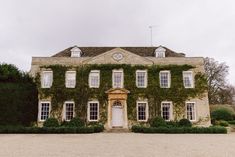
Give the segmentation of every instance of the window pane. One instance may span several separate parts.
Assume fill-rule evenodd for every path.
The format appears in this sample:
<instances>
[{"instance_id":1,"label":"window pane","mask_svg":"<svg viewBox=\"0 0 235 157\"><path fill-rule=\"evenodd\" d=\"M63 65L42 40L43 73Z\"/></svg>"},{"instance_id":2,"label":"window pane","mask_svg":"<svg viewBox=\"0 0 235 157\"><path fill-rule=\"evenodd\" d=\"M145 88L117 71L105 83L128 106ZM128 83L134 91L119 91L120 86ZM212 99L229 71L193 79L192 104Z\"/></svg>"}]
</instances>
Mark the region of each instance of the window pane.
<instances>
[{"instance_id":1,"label":"window pane","mask_svg":"<svg viewBox=\"0 0 235 157\"><path fill-rule=\"evenodd\" d=\"M49 116L49 103L41 103L41 118L40 116L41 120L46 120Z\"/></svg>"},{"instance_id":2,"label":"window pane","mask_svg":"<svg viewBox=\"0 0 235 157\"><path fill-rule=\"evenodd\" d=\"M99 80L100 75L99 77L99 72L90 72L90 78L89 76L90 81L89 79L90 87L94 87L98 88L99 86L99 82L100 78Z\"/></svg>"},{"instance_id":3,"label":"window pane","mask_svg":"<svg viewBox=\"0 0 235 157\"><path fill-rule=\"evenodd\" d=\"M138 120L146 120L146 103L138 103Z\"/></svg>"},{"instance_id":4,"label":"window pane","mask_svg":"<svg viewBox=\"0 0 235 157\"><path fill-rule=\"evenodd\" d=\"M145 87L146 85L146 72L137 72L137 86L140 87Z\"/></svg>"},{"instance_id":5,"label":"window pane","mask_svg":"<svg viewBox=\"0 0 235 157\"><path fill-rule=\"evenodd\" d=\"M162 116L164 120L170 120L170 105L171 107L170 103L162 103Z\"/></svg>"},{"instance_id":6,"label":"window pane","mask_svg":"<svg viewBox=\"0 0 235 157\"><path fill-rule=\"evenodd\" d=\"M113 72L113 79L114 83L113 81L114 88L122 88L122 81L123 73L121 72Z\"/></svg>"},{"instance_id":7,"label":"window pane","mask_svg":"<svg viewBox=\"0 0 235 157\"><path fill-rule=\"evenodd\" d=\"M66 72L66 87L71 87L69 88L74 87L76 86L76 72Z\"/></svg>"},{"instance_id":8,"label":"window pane","mask_svg":"<svg viewBox=\"0 0 235 157\"><path fill-rule=\"evenodd\" d=\"M160 86L164 88L170 87L169 86L169 72L160 72Z\"/></svg>"},{"instance_id":9,"label":"window pane","mask_svg":"<svg viewBox=\"0 0 235 157\"><path fill-rule=\"evenodd\" d=\"M188 103L185 105L187 105L186 109L187 107L187 119L190 120L195 120L195 104L193 103Z\"/></svg>"},{"instance_id":10,"label":"window pane","mask_svg":"<svg viewBox=\"0 0 235 157\"><path fill-rule=\"evenodd\" d=\"M89 103L90 107L89 105L90 109L90 120L98 120L98 103Z\"/></svg>"},{"instance_id":11,"label":"window pane","mask_svg":"<svg viewBox=\"0 0 235 157\"><path fill-rule=\"evenodd\" d=\"M192 73L190 72L184 72L183 74L183 78L184 86L189 88L193 86L192 81Z\"/></svg>"},{"instance_id":12,"label":"window pane","mask_svg":"<svg viewBox=\"0 0 235 157\"><path fill-rule=\"evenodd\" d=\"M66 110L65 113L65 120L67 120L67 121L72 119L73 117L74 112L73 114L74 108L74 104L72 103L66 103L65 110Z\"/></svg>"},{"instance_id":13,"label":"window pane","mask_svg":"<svg viewBox=\"0 0 235 157\"><path fill-rule=\"evenodd\" d=\"M42 81L42 86L43 88L47 88L51 87L52 83L52 72L43 72L43 74L42 78L43 76L42 80L43 82Z\"/></svg>"}]
</instances>

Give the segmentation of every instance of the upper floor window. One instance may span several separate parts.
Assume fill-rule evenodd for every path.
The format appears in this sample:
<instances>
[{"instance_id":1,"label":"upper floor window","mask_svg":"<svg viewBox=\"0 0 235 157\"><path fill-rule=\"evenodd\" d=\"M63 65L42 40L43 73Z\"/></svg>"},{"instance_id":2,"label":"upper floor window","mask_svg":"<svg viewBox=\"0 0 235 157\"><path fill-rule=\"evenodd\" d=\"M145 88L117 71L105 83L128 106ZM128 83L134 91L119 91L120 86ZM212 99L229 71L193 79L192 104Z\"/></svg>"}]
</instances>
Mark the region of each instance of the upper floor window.
<instances>
[{"instance_id":1,"label":"upper floor window","mask_svg":"<svg viewBox=\"0 0 235 157\"><path fill-rule=\"evenodd\" d=\"M112 78L113 86L113 88L123 88L123 80L124 82L123 75L123 70L113 70L112 76L113 80Z\"/></svg>"},{"instance_id":2,"label":"upper floor window","mask_svg":"<svg viewBox=\"0 0 235 157\"><path fill-rule=\"evenodd\" d=\"M155 57L159 58L163 58L167 55L165 55L166 49L161 46L159 47L155 50Z\"/></svg>"},{"instance_id":3,"label":"upper floor window","mask_svg":"<svg viewBox=\"0 0 235 157\"><path fill-rule=\"evenodd\" d=\"M100 71L98 70L92 70L89 75L89 87L92 88L99 88L100 82Z\"/></svg>"},{"instance_id":4,"label":"upper floor window","mask_svg":"<svg viewBox=\"0 0 235 157\"><path fill-rule=\"evenodd\" d=\"M184 87L187 88L193 88L194 86L193 72L191 71L184 71L183 74L183 79Z\"/></svg>"},{"instance_id":5,"label":"upper floor window","mask_svg":"<svg viewBox=\"0 0 235 157\"><path fill-rule=\"evenodd\" d=\"M52 86L53 78L53 72L51 71L43 71L41 75L41 87L44 88L50 88Z\"/></svg>"},{"instance_id":6,"label":"upper floor window","mask_svg":"<svg viewBox=\"0 0 235 157\"><path fill-rule=\"evenodd\" d=\"M195 121L196 119L196 118L195 103L193 102L186 102L186 109L187 119L191 121Z\"/></svg>"},{"instance_id":7,"label":"upper floor window","mask_svg":"<svg viewBox=\"0 0 235 157\"><path fill-rule=\"evenodd\" d=\"M99 117L99 102L97 101L89 101L88 104L88 115L87 113L88 117L88 121L98 121Z\"/></svg>"},{"instance_id":8,"label":"upper floor window","mask_svg":"<svg viewBox=\"0 0 235 157\"><path fill-rule=\"evenodd\" d=\"M72 102L67 101L69 102L65 102L64 107L64 120L66 121L70 121L74 116L74 102L70 101Z\"/></svg>"},{"instance_id":9,"label":"upper floor window","mask_svg":"<svg viewBox=\"0 0 235 157\"><path fill-rule=\"evenodd\" d=\"M65 80L66 84L65 82L66 88L75 88L76 84L76 71L67 71L66 74L66 78L65 76L66 82Z\"/></svg>"},{"instance_id":10,"label":"upper floor window","mask_svg":"<svg viewBox=\"0 0 235 157\"><path fill-rule=\"evenodd\" d=\"M40 101L39 108L39 121L44 121L49 118L50 110L50 102L48 101L42 101L41 103Z\"/></svg>"},{"instance_id":11,"label":"upper floor window","mask_svg":"<svg viewBox=\"0 0 235 157\"><path fill-rule=\"evenodd\" d=\"M161 105L161 114L163 119L167 121L170 121L172 118L172 110L173 112L172 107L172 103L170 102L162 102Z\"/></svg>"},{"instance_id":12,"label":"upper floor window","mask_svg":"<svg viewBox=\"0 0 235 157\"><path fill-rule=\"evenodd\" d=\"M140 88L146 88L147 86L147 70L137 70L136 73L136 86Z\"/></svg>"},{"instance_id":13,"label":"upper floor window","mask_svg":"<svg viewBox=\"0 0 235 157\"><path fill-rule=\"evenodd\" d=\"M147 121L148 119L148 105L147 101L137 101L137 120L140 121Z\"/></svg>"},{"instance_id":14,"label":"upper floor window","mask_svg":"<svg viewBox=\"0 0 235 157\"><path fill-rule=\"evenodd\" d=\"M160 87L163 88L170 88L171 79L170 72L171 71L160 71L160 76L159 74L160 78Z\"/></svg>"},{"instance_id":15,"label":"upper floor window","mask_svg":"<svg viewBox=\"0 0 235 157\"><path fill-rule=\"evenodd\" d=\"M82 51L76 46L74 47L70 50L71 52L71 57L81 57L82 53Z\"/></svg>"}]
</instances>

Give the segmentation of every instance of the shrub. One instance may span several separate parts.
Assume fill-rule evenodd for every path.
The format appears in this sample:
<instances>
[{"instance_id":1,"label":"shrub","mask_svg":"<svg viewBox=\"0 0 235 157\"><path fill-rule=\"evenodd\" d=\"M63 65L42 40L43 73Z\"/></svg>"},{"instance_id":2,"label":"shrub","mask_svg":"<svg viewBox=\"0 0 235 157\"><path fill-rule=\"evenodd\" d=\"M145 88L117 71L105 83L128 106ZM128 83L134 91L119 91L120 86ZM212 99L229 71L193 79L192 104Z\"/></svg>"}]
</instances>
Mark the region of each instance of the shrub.
<instances>
[{"instance_id":1,"label":"shrub","mask_svg":"<svg viewBox=\"0 0 235 157\"><path fill-rule=\"evenodd\" d=\"M231 121L228 121L229 124L235 124L235 120Z\"/></svg>"},{"instance_id":2,"label":"shrub","mask_svg":"<svg viewBox=\"0 0 235 157\"><path fill-rule=\"evenodd\" d=\"M216 121L215 124L216 125L224 126L225 127L229 126L229 123L227 121L221 120L220 121Z\"/></svg>"},{"instance_id":3,"label":"shrub","mask_svg":"<svg viewBox=\"0 0 235 157\"><path fill-rule=\"evenodd\" d=\"M168 121L170 122L166 122L167 127L178 127L179 125L180 124L176 121Z\"/></svg>"},{"instance_id":4,"label":"shrub","mask_svg":"<svg viewBox=\"0 0 235 157\"><path fill-rule=\"evenodd\" d=\"M132 132L139 133L159 133L176 134L183 134L187 133L194 134L225 134L227 133L227 129L223 127L174 127L170 128L164 127L150 127L136 126L132 126Z\"/></svg>"},{"instance_id":5,"label":"shrub","mask_svg":"<svg viewBox=\"0 0 235 157\"><path fill-rule=\"evenodd\" d=\"M43 124L44 127L59 127L59 123L57 119L55 118L48 118Z\"/></svg>"},{"instance_id":6,"label":"shrub","mask_svg":"<svg viewBox=\"0 0 235 157\"><path fill-rule=\"evenodd\" d=\"M181 119L179 122L179 126L184 127L192 127L192 123L187 119Z\"/></svg>"},{"instance_id":7,"label":"shrub","mask_svg":"<svg viewBox=\"0 0 235 157\"><path fill-rule=\"evenodd\" d=\"M85 125L85 123L78 117L76 117L72 119L68 122L67 126L70 127L84 127Z\"/></svg>"},{"instance_id":8,"label":"shrub","mask_svg":"<svg viewBox=\"0 0 235 157\"><path fill-rule=\"evenodd\" d=\"M166 124L165 120L161 117L156 117L151 120L150 121L150 126L153 127L157 127L166 126Z\"/></svg>"},{"instance_id":9,"label":"shrub","mask_svg":"<svg viewBox=\"0 0 235 157\"><path fill-rule=\"evenodd\" d=\"M233 120L233 112L225 108L222 108L212 111L211 116L213 120L223 120L228 121Z\"/></svg>"},{"instance_id":10,"label":"shrub","mask_svg":"<svg viewBox=\"0 0 235 157\"><path fill-rule=\"evenodd\" d=\"M29 126L31 122L36 121L37 121L38 97L38 93L36 85L33 80L29 75L21 71L16 67L14 65L6 64L0 64L0 119L0 125L20 125Z\"/></svg>"}]
</instances>

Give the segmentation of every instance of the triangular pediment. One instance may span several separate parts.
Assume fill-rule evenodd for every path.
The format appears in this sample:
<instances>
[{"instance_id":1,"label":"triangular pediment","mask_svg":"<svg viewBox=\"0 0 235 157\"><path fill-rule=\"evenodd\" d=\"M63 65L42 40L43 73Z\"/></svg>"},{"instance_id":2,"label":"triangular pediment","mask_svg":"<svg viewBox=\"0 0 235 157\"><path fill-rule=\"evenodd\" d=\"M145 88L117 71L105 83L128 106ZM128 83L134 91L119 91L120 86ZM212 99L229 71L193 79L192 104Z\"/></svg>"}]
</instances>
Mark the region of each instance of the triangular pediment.
<instances>
[{"instance_id":1,"label":"triangular pediment","mask_svg":"<svg viewBox=\"0 0 235 157\"><path fill-rule=\"evenodd\" d=\"M111 50L86 60L85 64L128 64L137 65L141 64L142 65L146 65L153 64L152 61L144 57L140 56L128 51L121 48L115 48Z\"/></svg>"},{"instance_id":2,"label":"triangular pediment","mask_svg":"<svg viewBox=\"0 0 235 157\"><path fill-rule=\"evenodd\" d=\"M106 93L111 94L127 94L131 92L123 88L112 88L107 91L106 92Z\"/></svg>"}]
</instances>

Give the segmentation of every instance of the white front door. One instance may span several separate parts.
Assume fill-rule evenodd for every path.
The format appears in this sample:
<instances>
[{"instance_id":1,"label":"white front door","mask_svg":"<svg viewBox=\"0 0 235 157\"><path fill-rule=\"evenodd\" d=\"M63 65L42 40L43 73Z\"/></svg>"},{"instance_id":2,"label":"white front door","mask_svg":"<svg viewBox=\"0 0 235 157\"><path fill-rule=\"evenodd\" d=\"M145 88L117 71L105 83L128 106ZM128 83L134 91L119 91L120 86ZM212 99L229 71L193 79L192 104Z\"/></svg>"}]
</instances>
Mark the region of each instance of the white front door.
<instances>
[{"instance_id":1,"label":"white front door","mask_svg":"<svg viewBox=\"0 0 235 157\"><path fill-rule=\"evenodd\" d=\"M123 110L122 106L113 106L112 109L112 127L123 127Z\"/></svg>"}]
</instances>

